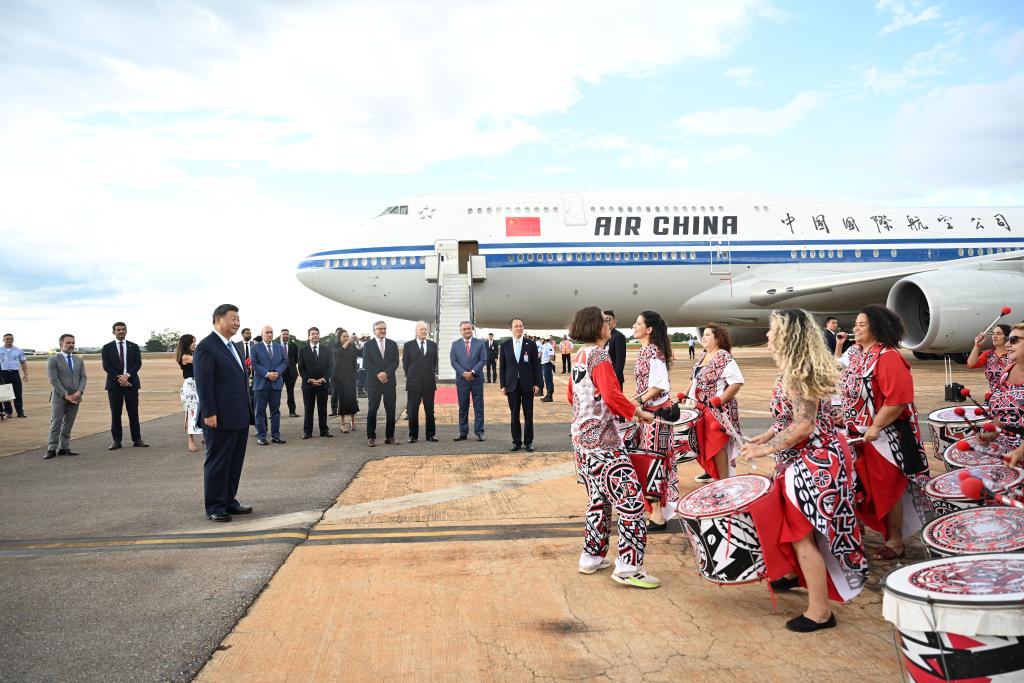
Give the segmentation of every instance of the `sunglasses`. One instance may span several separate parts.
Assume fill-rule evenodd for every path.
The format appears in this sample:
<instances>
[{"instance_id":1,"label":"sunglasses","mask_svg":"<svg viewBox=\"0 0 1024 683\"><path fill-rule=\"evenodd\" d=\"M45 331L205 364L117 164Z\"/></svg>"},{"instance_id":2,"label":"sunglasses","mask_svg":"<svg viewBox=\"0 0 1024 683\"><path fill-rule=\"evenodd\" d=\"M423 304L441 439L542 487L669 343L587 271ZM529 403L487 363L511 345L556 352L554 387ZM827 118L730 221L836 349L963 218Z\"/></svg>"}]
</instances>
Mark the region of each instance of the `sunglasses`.
<instances>
[{"instance_id":1,"label":"sunglasses","mask_svg":"<svg viewBox=\"0 0 1024 683\"><path fill-rule=\"evenodd\" d=\"M1023 337L1019 336L1011 336L1007 338L1007 344L1015 344Z\"/></svg>"}]
</instances>

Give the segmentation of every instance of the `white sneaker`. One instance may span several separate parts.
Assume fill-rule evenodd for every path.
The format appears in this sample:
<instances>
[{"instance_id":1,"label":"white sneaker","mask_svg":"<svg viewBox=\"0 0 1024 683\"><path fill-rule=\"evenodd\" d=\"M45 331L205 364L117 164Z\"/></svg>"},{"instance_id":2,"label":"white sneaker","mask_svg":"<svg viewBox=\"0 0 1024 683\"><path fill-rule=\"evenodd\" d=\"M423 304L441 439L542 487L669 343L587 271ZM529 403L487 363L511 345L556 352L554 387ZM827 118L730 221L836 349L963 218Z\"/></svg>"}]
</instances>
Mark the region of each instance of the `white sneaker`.
<instances>
[{"instance_id":1,"label":"white sneaker","mask_svg":"<svg viewBox=\"0 0 1024 683\"><path fill-rule=\"evenodd\" d=\"M580 573L589 575L601 570L609 568L612 564L612 560L606 557L596 564L591 566L579 565L579 571Z\"/></svg>"},{"instance_id":2,"label":"white sneaker","mask_svg":"<svg viewBox=\"0 0 1024 683\"><path fill-rule=\"evenodd\" d=\"M695 477L695 481L699 483L709 483L714 481L714 477L709 474L703 472Z\"/></svg>"},{"instance_id":3,"label":"white sneaker","mask_svg":"<svg viewBox=\"0 0 1024 683\"><path fill-rule=\"evenodd\" d=\"M629 573L621 574L617 572L612 572L612 579L618 583L630 586L647 589L655 589L659 587L661 583L659 578L647 573L645 569L641 568Z\"/></svg>"}]
</instances>

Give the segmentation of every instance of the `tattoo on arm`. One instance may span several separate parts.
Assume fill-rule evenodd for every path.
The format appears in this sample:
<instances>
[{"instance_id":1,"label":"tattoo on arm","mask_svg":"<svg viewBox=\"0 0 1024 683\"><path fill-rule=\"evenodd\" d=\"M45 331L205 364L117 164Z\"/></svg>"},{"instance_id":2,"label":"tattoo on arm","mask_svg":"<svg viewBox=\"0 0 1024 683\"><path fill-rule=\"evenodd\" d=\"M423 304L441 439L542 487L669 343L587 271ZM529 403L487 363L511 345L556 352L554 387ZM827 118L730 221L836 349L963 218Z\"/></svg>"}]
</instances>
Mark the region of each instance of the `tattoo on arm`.
<instances>
[{"instance_id":1,"label":"tattoo on arm","mask_svg":"<svg viewBox=\"0 0 1024 683\"><path fill-rule=\"evenodd\" d=\"M793 422L786 428L778 433L764 445L769 449L775 452L791 447L804 438L796 433L795 426L801 423L809 423L813 425L815 420L818 406L817 402L797 397L792 397L794 416Z\"/></svg>"}]
</instances>

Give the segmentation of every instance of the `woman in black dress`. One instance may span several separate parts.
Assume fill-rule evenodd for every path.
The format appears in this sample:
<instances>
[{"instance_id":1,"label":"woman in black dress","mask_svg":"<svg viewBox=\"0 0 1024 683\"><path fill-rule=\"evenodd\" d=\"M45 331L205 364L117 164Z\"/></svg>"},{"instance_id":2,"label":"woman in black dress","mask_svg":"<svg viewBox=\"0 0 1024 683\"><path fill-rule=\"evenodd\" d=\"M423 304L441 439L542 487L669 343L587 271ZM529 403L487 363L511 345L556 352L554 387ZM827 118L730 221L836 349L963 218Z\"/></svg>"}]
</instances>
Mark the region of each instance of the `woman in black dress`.
<instances>
[{"instance_id":1,"label":"woman in black dress","mask_svg":"<svg viewBox=\"0 0 1024 683\"><path fill-rule=\"evenodd\" d=\"M342 329L339 336L340 347L336 350L336 360L333 379L333 390L339 398L338 413L340 417L340 431L345 434L356 429L355 416L359 409L356 393L356 383L357 359L360 353L354 341L346 330Z\"/></svg>"}]
</instances>

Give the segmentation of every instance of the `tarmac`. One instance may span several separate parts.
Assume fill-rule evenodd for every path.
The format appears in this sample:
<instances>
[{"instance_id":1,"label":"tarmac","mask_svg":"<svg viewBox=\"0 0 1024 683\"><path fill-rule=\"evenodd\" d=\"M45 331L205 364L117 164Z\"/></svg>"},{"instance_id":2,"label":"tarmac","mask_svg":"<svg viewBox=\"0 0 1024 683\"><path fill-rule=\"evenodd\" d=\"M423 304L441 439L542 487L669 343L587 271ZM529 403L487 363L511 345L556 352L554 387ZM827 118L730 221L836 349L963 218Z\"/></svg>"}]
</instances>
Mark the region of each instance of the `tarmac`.
<instances>
[{"instance_id":1,"label":"tarmac","mask_svg":"<svg viewBox=\"0 0 1024 683\"><path fill-rule=\"evenodd\" d=\"M0 680L36 681L93 680L309 681L474 680L617 681L686 679L711 681L829 680L893 681L901 676L889 624L882 620L878 581L895 563L874 565L868 589L849 605L835 606L839 628L807 636L788 633L782 623L805 606L802 591L772 596L764 584L718 588L699 577L680 526L650 537L646 565L664 581L660 590L642 591L614 584L606 571L586 577L575 570L582 539L585 497L573 474L567 434L564 380L557 378L556 403L538 405L537 453L508 453L507 408L495 385L487 386L488 440L455 442L450 405L441 410L440 442L369 448L362 433L301 441L301 419L282 419L286 445L249 446L239 496L255 513L218 526L202 519L202 454L185 452L180 412L149 420L143 426L149 449L105 450L110 437L100 430L72 441L80 456L43 461L39 446L0 459ZM775 377L762 350L737 354L749 380L741 398L747 432L766 428L767 389ZM922 413L941 404L941 363L914 366ZM36 438L47 428L38 396L29 401L30 419L0 424L0 454L33 422ZM173 388L173 372L152 383L153 402ZM106 397L92 391L92 419L102 425ZM695 464L680 469L684 492L694 489ZM908 562L924 558L920 547L912 546ZM877 535L867 535L868 550L881 544ZM684 361L672 375L685 373L690 364Z\"/></svg>"}]
</instances>

